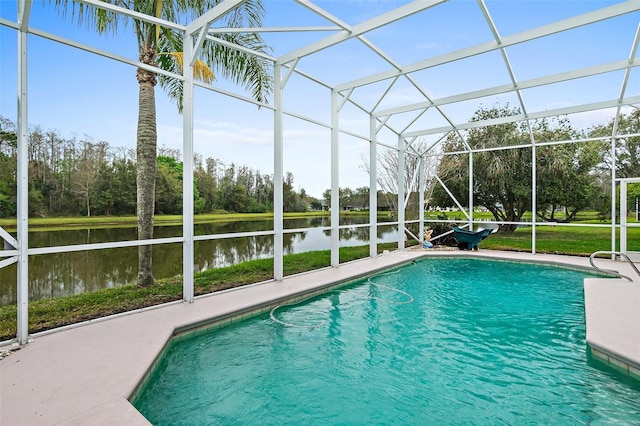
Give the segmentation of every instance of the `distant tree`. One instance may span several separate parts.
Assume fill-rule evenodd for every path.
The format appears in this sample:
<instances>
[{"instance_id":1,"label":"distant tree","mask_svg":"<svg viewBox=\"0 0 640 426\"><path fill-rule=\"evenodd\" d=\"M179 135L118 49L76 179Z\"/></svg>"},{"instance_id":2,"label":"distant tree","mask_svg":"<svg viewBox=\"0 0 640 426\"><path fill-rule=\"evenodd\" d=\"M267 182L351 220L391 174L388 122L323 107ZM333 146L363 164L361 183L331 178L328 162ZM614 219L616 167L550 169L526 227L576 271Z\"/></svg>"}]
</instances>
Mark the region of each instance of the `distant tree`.
<instances>
[{"instance_id":1,"label":"distant tree","mask_svg":"<svg viewBox=\"0 0 640 426\"><path fill-rule=\"evenodd\" d=\"M623 136L616 138L616 176L622 178L627 178L640 177L640 135L640 109L636 109L628 115L622 114L619 119L617 130L617 134ZM612 119L608 124L597 126L590 130L589 137L604 137L611 136L613 132L614 120ZM610 148L605 147L605 165L610 171L612 163ZM624 136L625 135L637 135L635 136Z\"/></svg>"},{"instance_id":2,"label":"distant tree","mask_svg":"<svg viewBox=\"0 0 640 426\"><path fill-rule=\"evenodd\" d=\"M620 114L617 129L616 147L616 178L627 178L640 177L640 136L624 136L628 135L637 135L640 131L640 110L637 109L628 114ZM607 137L603 143L603 161L598 171L599 188L598 195L593 197L595 203L593 207L599 211L599 218L603 220L611 219L611 172L613 161L611 154L611 143L610 139L613 133L614 121L613 118L609 123L593 127L589 132L589 137ZM628 192L628 202L635 206L635 196L634 192ZM634 191L635 186L631 185L628 190Z\"/></svg>"},{"instance_id":3,"label":"distant tree","mask_svg":"<svg viewBox=\"0 0 640 426\"><path fill-rule=\"evenodd\" d=\"M332 190L328 189L323 192L323 200L326 205L329 206L331 205L331 191Z\"/></svg>"},{"instance_id":4,"label":"distant tree","mask_svg":"<svg viewBox=\"0 0 640 426\"><path fill-rule=\"evenodd\" d=\"M200 212L210 212L214 210L218 202L217 197L217 186L215 177L207 173L202 167L194 171L195 186L202 200L199 209Z\"/></svg>"},{"instance_id":5,"label":"distant tree","mask_svg":"<svg viewBox=\"0 0 640 426\"><path fill-rule=\"evenodd\" d=\"M379 153L377 160L377 184L384 197L384 203L378 205L387 205L397 212L398 176L398 150L386 148ZM411 143L405 155L404 168L404 194L409 197L408 209L417 212L422 206L418 206L418 176L420 165L420 155L425 154L428 147L426 140L418 139ZM438 164L436 157L425 155L422 163L424 168L426 185L425 192L425 203L429 202L434 186L432 178L437 168ZM362 157L362 168L369 174L370 166L367 157Z\"/></svg>"},{"instance_id":6,"label":"distant tree","mask_svg":"<svg viewBox=\"0 0 640 426\"><path fill-rule=\"evenodd\" d=\"M246 188L242 185L238 184L234 184L228 188L231 190L227 193L227 197L225 203L225 209L232 212L242 212L246 211L247 207L248 198Z\"/></svg>"},{"instance_id":7,"label":"distant tree","mask_svg":"<svg viewBox=\"0 0 640 426\"><path fill-rule=\"evenodd\" d=\"M488 148L488 152L473 152L473 190L474 204L487 208L497 221L519 222L526 211L531 211L532 195L532 151L530 147L516 148L518 145L530 145L529 130L526 123L507 123L473 129L467 133L466 143L473 150ZM568 221L589 204L589 196L593 182L592 171L600 159L599 145L586 143L569 143L552 146L537 147L537 215L546 220L558 220L554 215L557 207L562 207L566 213L563 220ZM468 156L464 154L444 155L440 164L438 175L462 206L468 206L468 191L469 177ZM530 123L534 139L539 142L566 141L584 136L580 131L576 130L566 118L555 118L535 121ZM482 108L475 113L470 121L478 121L520 114L520 109L505 107ZM456 133L452 134L445 144L444 152L463 152L467 149ZM444 189L440 187L434 192L436 205L449 206L453 204ZM511 232L518 228L516 223L500 225L500 231Z\"/></svg>"},{"instance_id":8,"label":"distant tree","mask_svg":"<svg viewBox=\"0 0 640 426\"><path fill-rule=\"evenodd\" d=\"M341 207L353 207L353 191L349 188L340 188L339 191L339 195L340 203Z\"/></svg>"},{"instance_id":9,"label":"distant tree","mask_svg":"<svg viewBox=\"0 0 640 426\"><path fill-rule=\"evenodd\" d=\"M483 206L489 210L497 221L519 222L524 214L531 205L531 192L532 160L530 148L518 148L473 153L473 193L475 204ZM507 147L529 143L528 131L524 123L506 123L497 125L475 128L468 132L466 142L471 149ZM438 175L462 206L468 206L468 193L469 171L467 154L452 154L443 156L438 169ZM470 120L479 121L518 114L520 110L507 107L480 108ZM443 150L447 152L456 152L465 151L466 147L457 133L451 133L445 143ZM447 194L440 186L434 193L434 204L442 206L454 205ZM513 232L518 225L507 224L500 227L500 231Z\"/></svg>"},{"instance_id":10,"label":"distant tree","mask_svg":"<svg viewBox=\"0 0 640 426\"><path fill-rule=\"evenodd\" d=\"M42 192L34 188L30 188L28 192L28 213L30 217L44 216L45 209L44 196Z\"/></svg>"},{"instance_id":11,"label":"distant tree","mask_svg":"<svg viewBox=\"0 0 640 426\"><path fill-rule=\"evenodd\" d=\"M4 117L0 116L0 217L6 217L15 216L16 212L16 176L17 146L17 136L14 123Z\"/></svg>"},{"instance_id":12,"label":"distant tree","mask_svg":"<svg viewBox=\"0 0 640 426\"><path fill-rule=\"evenodd\" d=\"M90 136L66 139L54 130L44 131L36 125L29 133L29 184L30 214L35 216L118 215L132 215L136 213L136 171L135 150L110 147L107 142L94 142ZM194 212L199 213L223 210L238 212L273 212L273 181L271 176L245 166L232 164L228 166L218 159L210 158L203 160L200 155L194 154ZM168 214L181 214L183 167L180 150L160 147L156 170L156 212ZM0 167L0 217L16 216L16 145L15 124L0 116ZM288 202L287 211L305 211L311 201L303 188L296 192L293 186L294 179L292 173L288 173L285 180Z\"/></svg>"},{"instance_id":13,"label":"distant tree","mask_svg":"<svg viewBox=\"0 0 640 426\"><path fill-rule=\"evenodd\" d=\"M264 212L273 211L273 204L274 186L272 177L268 175L262 175L257 172L256 177L255 195L256 204L256 212Z\"/></svg>"},{"instance_id":14,"label":"distant tree","mask_svg":"<svg viewBox=\"0 0 640 426\"><path fill-rule=\"evenodd\" d=\"M306 211L308 202L306 193L303 188L298 194L293 187L294 180L292 172L287 172L283 186L283 208L285 212L302 212Z\"/></svg>"},{"instance_id":15,"label":"distant tree","mask_svg":"<svg viewBox=\"0 0 640 426\"><path fill-rule=\"evenodd\" d=\"M540 218L547 221L569 222L575 218L578 212L588 207L592 204L596 180L593 172L595 168L602 160L600 144L592 142L582 142L542 147L537 150L537 163L538 169L537 178L538 184L537 213ZM565 216L561 219L556 217L557 209L562 209Z\"/></svg>"},{"instance_id":16,"label":"distant tree","mask_svg":"<svg viewBox=\"0 0 640 426\"><path fill-rule=\"evenodd\" d=\"M0 153L6 156L11 156L16 153L17 143L16 125L10 120L0 115Z\"/></svg>"},{"instance_id":17,"label":"distant tree","mask_svg":"<svg viewBox=\"0 0 640 426\"><path fill-rule=\"evenodd\" d=\"M183 164L178 162L175 158L167 156L158 156L156 166L156 185L155 183L156 192L155 196L156 202L155 210L161 214L180 214L182 210L182 188Z\"/></svg>"},{"instance_id":18,"label":"distant tree","mask_svg":"<svg viewBox=\"0 0 640 426\"><path fill-rule=\"evenodd\" d=\"M322 210L322 202L316 198L311 198L310 201L310 206L312 210Z\"/></svg>"},{"instance_id":19,"label":"distant tree","mask_svg":"<svg viewBox=\"0 0 640 426\"><path fill-rule=\"evenodd\" d=\"M368 209L370 200L370 191L369 187L360 187L353 190L352 203L356 208L361 209Z\"/></svg>"},{"instance_id":20,"label":"distant tree","mask_svg":"<svg viewBox=\"0 0 640 426\"><path fill-rule=\"evenodd\" d=\"M97 177L97 172L106 161L108 145L106 142L102 142L96 143L90 140L85 140L81 142L82 148L75 166L76 167L72 190L83 200L83 204L87 216L91 216L91 195L95 188Z\"/></svg>"},{"instance_id":21,"label":"distant tree","mask_svg":"<svg viewBox=\"0 0 640 426\"><path fill-rule=\"evenodd\" d=\"M136 179L135 163L131 160L122 157L113 156L110 160L101 162L96 172L94 189L91 193L91 203L95 215L131 215L135 214L136 201L135 192Z\"/></svg>"},{"instance_id":22,"label":"distant tree","mask_svg":"<svg viewBox=\"0 0 640 426\"><path fill-rule=\"evenodd\" d=\"M353 191L349 188L343 187L339 187L339 204L341 209L346 207L353 206ZM326 204L330 207L331 205L331 191L332 190L328 189L323 192L323 198Z\"/></svg>"}]
</instances>

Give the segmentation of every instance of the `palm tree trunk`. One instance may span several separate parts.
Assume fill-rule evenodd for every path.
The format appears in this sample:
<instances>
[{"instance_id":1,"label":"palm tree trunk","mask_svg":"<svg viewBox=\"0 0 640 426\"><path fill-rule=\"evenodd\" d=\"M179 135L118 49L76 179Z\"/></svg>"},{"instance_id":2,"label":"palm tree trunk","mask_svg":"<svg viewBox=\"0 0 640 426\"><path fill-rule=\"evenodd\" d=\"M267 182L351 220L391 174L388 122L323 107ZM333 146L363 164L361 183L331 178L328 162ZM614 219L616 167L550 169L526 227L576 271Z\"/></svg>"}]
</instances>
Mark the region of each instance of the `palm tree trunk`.
<instances>
[{"instance_id":1,"label":"palm tree trunk","mask_svg":"<svg viewBox=\"0 0 640 426\"><path fill-rule=\"evenodd\" d=\"M155 95L156 74L138 68L137 75L139 86L139 112L137 134L137 205L138 227L138 239L153 239L153 220L155 200L156 161L157 141ZM137 284L142 287L153 285L154 281L152 273L152 245L138 247L138 271ZM141 62L151 64L155 63L155 52L152 48L142 49L140 57Z\"/></svg>"}]
</instances>

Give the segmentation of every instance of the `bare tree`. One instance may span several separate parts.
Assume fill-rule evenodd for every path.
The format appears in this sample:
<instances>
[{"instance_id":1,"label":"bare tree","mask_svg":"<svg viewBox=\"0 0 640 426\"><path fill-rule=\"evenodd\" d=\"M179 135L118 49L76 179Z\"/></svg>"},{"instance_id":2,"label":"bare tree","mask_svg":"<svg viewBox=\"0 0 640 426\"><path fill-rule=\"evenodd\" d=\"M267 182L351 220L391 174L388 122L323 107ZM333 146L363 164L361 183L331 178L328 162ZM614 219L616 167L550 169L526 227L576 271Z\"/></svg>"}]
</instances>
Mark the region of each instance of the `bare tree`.
<instances>
[{"instance_id":1,"label":"bare tree","mask_svg":"<svg viewBox=\"0 0 640 426\"><path fill-rule=\"evenodd\" d=\"M404 168L404 193L409 196L408 209L417 211L421 208L425 208L429 203L434 186L432 182L436 172L440 157L427 151L429 143L422 139L418 139L409 145L405 155ZM382 192L388 204L393 210L398 211L397 199L399 178L398 173L398 151L394 149L384 148L377 157L377 175L376 180L378 187ZM423 156L423 164L425 175L425 206L418 206L420 157ZM363 157L363 169L370 174L370 166L367 158Z\"/></svg>"},{"instance_id":2,"label":"bare tree","mask_svg":"<svg viewBox=\"0 0 640 426\"><path fill-rule=\"evenodd\" d=\"M96 172L101 162L105 162L108 155L108 144L105 142L94 142L90 139L85 139L81 141L82 146L80 153L77 159L77 169L75 173L77 177L74 182L74 192L82 198L86 211L87 216L91 216L91 191L93 190L97 176Z\"/></svg>"}]
</instances>

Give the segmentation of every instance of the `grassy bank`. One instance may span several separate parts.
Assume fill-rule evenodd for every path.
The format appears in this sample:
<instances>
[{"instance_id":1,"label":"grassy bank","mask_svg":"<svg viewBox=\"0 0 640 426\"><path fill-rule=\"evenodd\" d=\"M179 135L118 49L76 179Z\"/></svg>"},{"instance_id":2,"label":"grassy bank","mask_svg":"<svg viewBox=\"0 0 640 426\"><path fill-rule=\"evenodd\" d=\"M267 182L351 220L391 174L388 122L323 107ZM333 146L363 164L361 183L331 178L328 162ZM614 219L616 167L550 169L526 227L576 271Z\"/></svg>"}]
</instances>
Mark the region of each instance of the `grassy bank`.
<instances>
[{"instance_id":1,"label":"grassy bank","mask_svg":"<svg viewBox=\"0 0 640 426\"><path fill-rule=\"evenodd\" d=\"M29 218L29 225L32 231L48 231L66 229L77 229L137 226L137 216L98 216L94 217L65 217ZM194 223L208 223L255 220L273 220L273 213L211 213L211 214L194 215ZM182 215L156 215L153 222L158 226L173 226L182 224ZM311 212L302 212L284 213L284 217L288 219L316 217L328 217L331 213L327 211L313 211ZM16 223L16 218L0 218L0 226L10 232L15 231ZM340 212L341 216L368 216L370 212L362 211L360 212ZM379 212L379 215L386 216L389 212Z\"/></svg>"},{"instance_id":2,"label":"grassy bank","mask_svg":"<svg viewBox=\"0 0 640 426\"><path fill-rule=\"evenodd\" d=\"M182 299L182 279L178 278L157 280L156 284L148 288L141 288L134 285L129 285L70 296L34 301L29 303L29 332L33 333L97 318ZM272 279L273 275L273 259L261 259L226 267L213 269L195 275L195 294L200 295ZM330 266L330 250L288 255L284 256L283 265L285 275L290 275ZM8 340L15 337L17 316L16 305L0 306L0 340ZM340 263L368 257L369 253L368 245L358 247L345 247L340 249ZM392 250L396 247L395 243L378 244L379 253L386 249Z\"/></svg>"},{"instance_id":3,"label":"grassy bank","mask_svg":"<svg viewBox=\"0 0 640 426\"><path fill-rule=\"evenodd\" d=\"M46 231L66 229L76 229L137 226L137 218L134 214L129 216L64 217L30 218L29 225L32 231ZM215 213L194 215L194 223L209 223L254 220L273 220L273 213L234 213L219 212ZM182 215L156 215L153 222L158 226L173 226L182 224ZM464 220L462 213L453 211L445 213L431 212L425 212L425 220L436 220L446 218L450 220ZM309 212L302 212L284 213L284 217L290 219L316 217L330 217L330 211L313 211ZM598 219L598 213L594 211L586 211L579 213L574 223L596 223L603 224L608 222L603 222ZM0 218L0 224L6 231L15 232L16 218ZM369 211L340 211L340 217L368 217ZM474 212L474 220L494 220L492 214L488 212ZM386 212L378 212L378 217L388 217L390 213ZM531 220L531 214L525 214L523 221Z\"/></svg>"}]
</instances>

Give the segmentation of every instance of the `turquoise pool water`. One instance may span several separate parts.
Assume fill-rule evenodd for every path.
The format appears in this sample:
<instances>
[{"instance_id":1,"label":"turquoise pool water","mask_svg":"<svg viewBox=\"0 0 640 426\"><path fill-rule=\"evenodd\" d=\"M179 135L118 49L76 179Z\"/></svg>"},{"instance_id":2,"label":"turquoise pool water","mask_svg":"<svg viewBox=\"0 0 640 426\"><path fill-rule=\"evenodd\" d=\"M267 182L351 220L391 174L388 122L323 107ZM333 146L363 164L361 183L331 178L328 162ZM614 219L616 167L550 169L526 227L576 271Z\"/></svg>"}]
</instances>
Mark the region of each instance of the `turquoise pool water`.
<instances>
[{"instance_id":1,"label":"turquoise pool water","mask_svg":"<svg viewBox=\"0 0 640 426\"><path fill-rule=\"evenodd\" d=\"M154 424L278 425L377 424L391 425L428 424L640 424L640 383L587 359L583 296L584 272L554 267L473 259L423 259L413 265L366 279L297 305L281 307L274 311L219 329L188 335L171 344L133 404Z\"/></svg>"}]
</instances>

